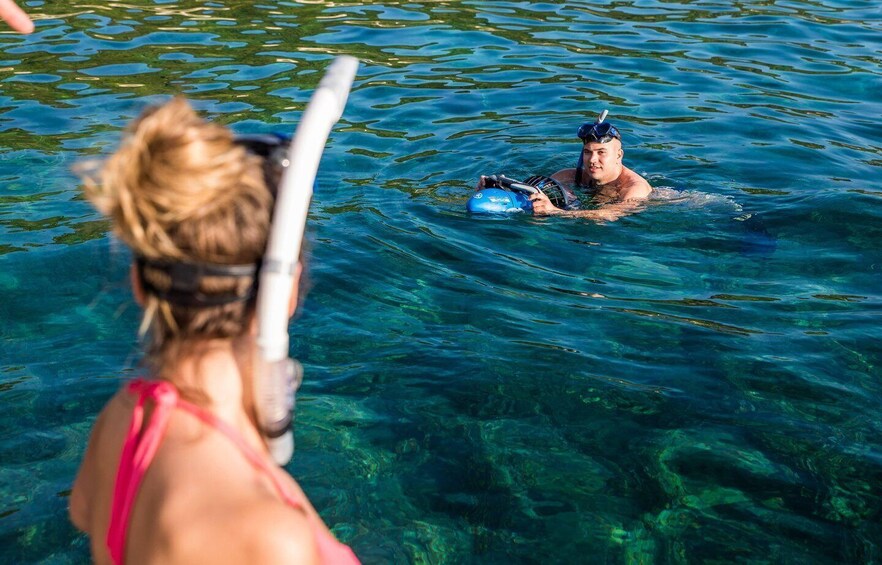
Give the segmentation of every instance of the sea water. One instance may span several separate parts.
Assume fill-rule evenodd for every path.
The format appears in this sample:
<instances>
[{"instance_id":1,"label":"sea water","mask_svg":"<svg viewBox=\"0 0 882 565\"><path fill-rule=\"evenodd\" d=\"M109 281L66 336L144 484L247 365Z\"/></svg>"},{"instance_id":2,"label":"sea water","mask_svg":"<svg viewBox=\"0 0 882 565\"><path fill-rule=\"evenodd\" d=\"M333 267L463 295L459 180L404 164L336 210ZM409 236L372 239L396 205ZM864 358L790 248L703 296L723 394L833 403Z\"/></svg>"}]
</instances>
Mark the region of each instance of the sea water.
<instances>
[{"instance_id":1,"label":"sea water","mask_svg":"<svg viewBox=\"0 0 882 565\"><path fill-rule=\"evenodd\" d=\"M333 55L348 53L363 61L346 110L325 152L309 222L311 290L292 328L292 352L307 369L296 421L297 455L288 466L335 533L367 563L872 563L882 561L882 351L882 127L882 16L876 3L851 0L776 1L470 2L160 2L128 4L23 3L38 25L33 36L0 33L0 562L83 563L89 560L88 542L65 516L70 486L98 410L124 380L141 372L136 310L126 283L130 253L109 234L109 225L82 199L72 165L108 154L118 142L121 128L148 105L182 93L205 115L240 132L290 132ZM500 173L517 179L574 166L580 148L574 132L605 109L624 137L625 163L660 189L642 211L611 223L529 216L471 218L463 208L479 175Z\"/></svg>"}]
</instances>

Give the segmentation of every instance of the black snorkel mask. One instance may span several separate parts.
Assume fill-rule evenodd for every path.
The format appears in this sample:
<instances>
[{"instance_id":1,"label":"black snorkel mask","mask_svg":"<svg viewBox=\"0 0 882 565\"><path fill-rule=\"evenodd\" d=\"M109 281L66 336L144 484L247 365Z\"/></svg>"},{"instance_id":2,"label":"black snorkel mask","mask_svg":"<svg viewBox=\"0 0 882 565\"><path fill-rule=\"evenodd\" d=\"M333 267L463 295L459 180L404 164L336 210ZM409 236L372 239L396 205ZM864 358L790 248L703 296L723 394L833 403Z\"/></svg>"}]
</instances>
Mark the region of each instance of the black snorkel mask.
<instances>
[{"instance_id":1,"label":"black snorkel mask","mask_svg":"<svg viewBox=\"0 0 882 565\"><path fill-rule=\"evenodd\" d=\"M234 139L234 143L243 147L250 153L263 158L265 183L273 196L277 195L282 175L290 164L289 155L291 136L273 133L271 134L249 134L237 135Z\"/></svg>"},{"instance_id":2,"label":"black snorkel mask","mask_svg":"<svg viewBox=\"0 0 882 565\"><path fill-rule=\"evenodd\" d=\"M586 122L578 129L577 136L585 143L593 142L596 143L607 143L613 139L617 139L621 140L621 136L617 128L610 123L604 121L609 111L604 109L595 122Z\"/></svg>"},{"instance_id":3,"label":"black snorkel mask","mask_svg":"<svg viewBox=\"0 0 882 565\"><path fill-rule=\"evenodd\" d=\"M608 114L608 110L604 109L595 122L587 122L581 125L577 132L577 136L582 140L584 149L584 144L591 143L607 143L615 139L621 140L621 136L619 130L610 123L604 121ZM577 186L582 184L581 180L584 167L584 153L581 149L576 167L575 182Z\"/></svg>"}]
</instances>

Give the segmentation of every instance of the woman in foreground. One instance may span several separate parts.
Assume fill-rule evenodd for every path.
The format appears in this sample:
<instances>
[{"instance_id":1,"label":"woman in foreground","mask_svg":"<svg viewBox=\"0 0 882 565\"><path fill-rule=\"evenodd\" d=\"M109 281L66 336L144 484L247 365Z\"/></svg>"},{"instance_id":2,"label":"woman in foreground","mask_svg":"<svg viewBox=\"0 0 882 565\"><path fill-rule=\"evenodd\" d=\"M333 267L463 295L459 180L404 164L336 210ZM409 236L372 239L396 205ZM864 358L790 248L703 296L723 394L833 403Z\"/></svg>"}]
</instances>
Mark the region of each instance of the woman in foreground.
<instances>
[{"instance_id":1,"label":"woman in foreground","mask_svg":"<svg viewBox=\"0 0 882 565\"><path fill-rule=\"evenodd\" d=\"M84 189L97 209L112 219L115 231L132 250L131 282L135 299L143 309L142 334L146 336L146 356L151 376L128 384L111 399L98 417L70 498L70 515L74 525L90 535L93 560L98 563L358 563L350 549L335 540L295 481L271 459L256 423L252 370L255 347L255 286L269 230L278 171L274 164L272 143L236 141L229 129L201 120L183 99L174 99L158 109L148 110L130 126L122 145ZM285 306L291 316L297 304L299 277L296 273L291 303Z\"/></svg>"}]
</instances>

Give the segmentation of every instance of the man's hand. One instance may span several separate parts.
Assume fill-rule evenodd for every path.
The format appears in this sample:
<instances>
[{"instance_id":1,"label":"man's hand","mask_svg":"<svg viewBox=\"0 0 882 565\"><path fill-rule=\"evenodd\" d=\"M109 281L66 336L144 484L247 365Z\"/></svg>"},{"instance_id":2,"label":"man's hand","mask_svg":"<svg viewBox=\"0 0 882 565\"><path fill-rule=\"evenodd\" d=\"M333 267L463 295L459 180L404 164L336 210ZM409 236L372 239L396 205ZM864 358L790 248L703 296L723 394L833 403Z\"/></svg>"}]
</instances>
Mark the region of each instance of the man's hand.
<instances>
[{"instance_id":1,"label":"man's hand","mask_svg":"<svg viewBox=\"0 0 882 565\"><path fill-rule=\"evenodd\" d=\"M481 175L478 182L475 187L475 191L480 191L486 187L486 180L487 176Z\"/></svg>"},{"instance_id":2,"label":"man's hand","mask_svg":"<svg viewBox=\"0 0 882 565\"><path fill-rule=\"evenodd\" d=\"M25 34L31 33L34 29L34 25L28 15L11 0L0 0L0 17L4 20L17 32Z\"/></svg>"},{"instance_id":3,"label":"man's hand","mask_svg":"<svg viewBox=\"0 0 882 565\"><path fill-rule=\"evenodd\" d=\"M547 195L546 195L540 191L530 196L534 215L552 215L561 213L563 211L552 204Z\"/></svg>"}]
</instances>

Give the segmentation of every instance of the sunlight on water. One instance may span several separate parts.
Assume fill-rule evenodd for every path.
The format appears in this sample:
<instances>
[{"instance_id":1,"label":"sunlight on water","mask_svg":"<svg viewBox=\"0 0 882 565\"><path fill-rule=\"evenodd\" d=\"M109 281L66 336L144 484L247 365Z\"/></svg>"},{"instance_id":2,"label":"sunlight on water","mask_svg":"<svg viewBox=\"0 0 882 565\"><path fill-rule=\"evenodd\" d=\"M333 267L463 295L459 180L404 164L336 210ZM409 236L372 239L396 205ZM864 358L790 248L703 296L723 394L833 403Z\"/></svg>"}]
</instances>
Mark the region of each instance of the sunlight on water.
<instances>
[{"instance_id":1,"label":"sunlight on water","mask_svg":"<svg viewBox=\"0 0 882 565\"><path fill-rule=\"evenodd\" d=\"M38 27L31 37L0 33L0 474L0 562L88 562L88 543L66 520L67 496L92 423L109 394L138 369L137 314L127 287L128 252L108 235L109 225L81 198L71 166L114 148L121 128L147 105L184 93L200 111L240 132L290 131L332 55L347 53L363 60L348 106L325 154L311 215L311 293L294 327L292 350L307 370L297 422L297 456L289 466L332 529L367 563L629 562L872 563L882 559L882 429L879 332L882 219L881 22L877 5L853 1L541 3L513 2L171 2L142 4L30 3ZM576 128L606 108L624 136L625 162L659 188L642 211L609 225L561 218L467 216L464 206L480 174L502 173L517 179L574 166L579 150Z\"/></svg>"}]
</instances>

